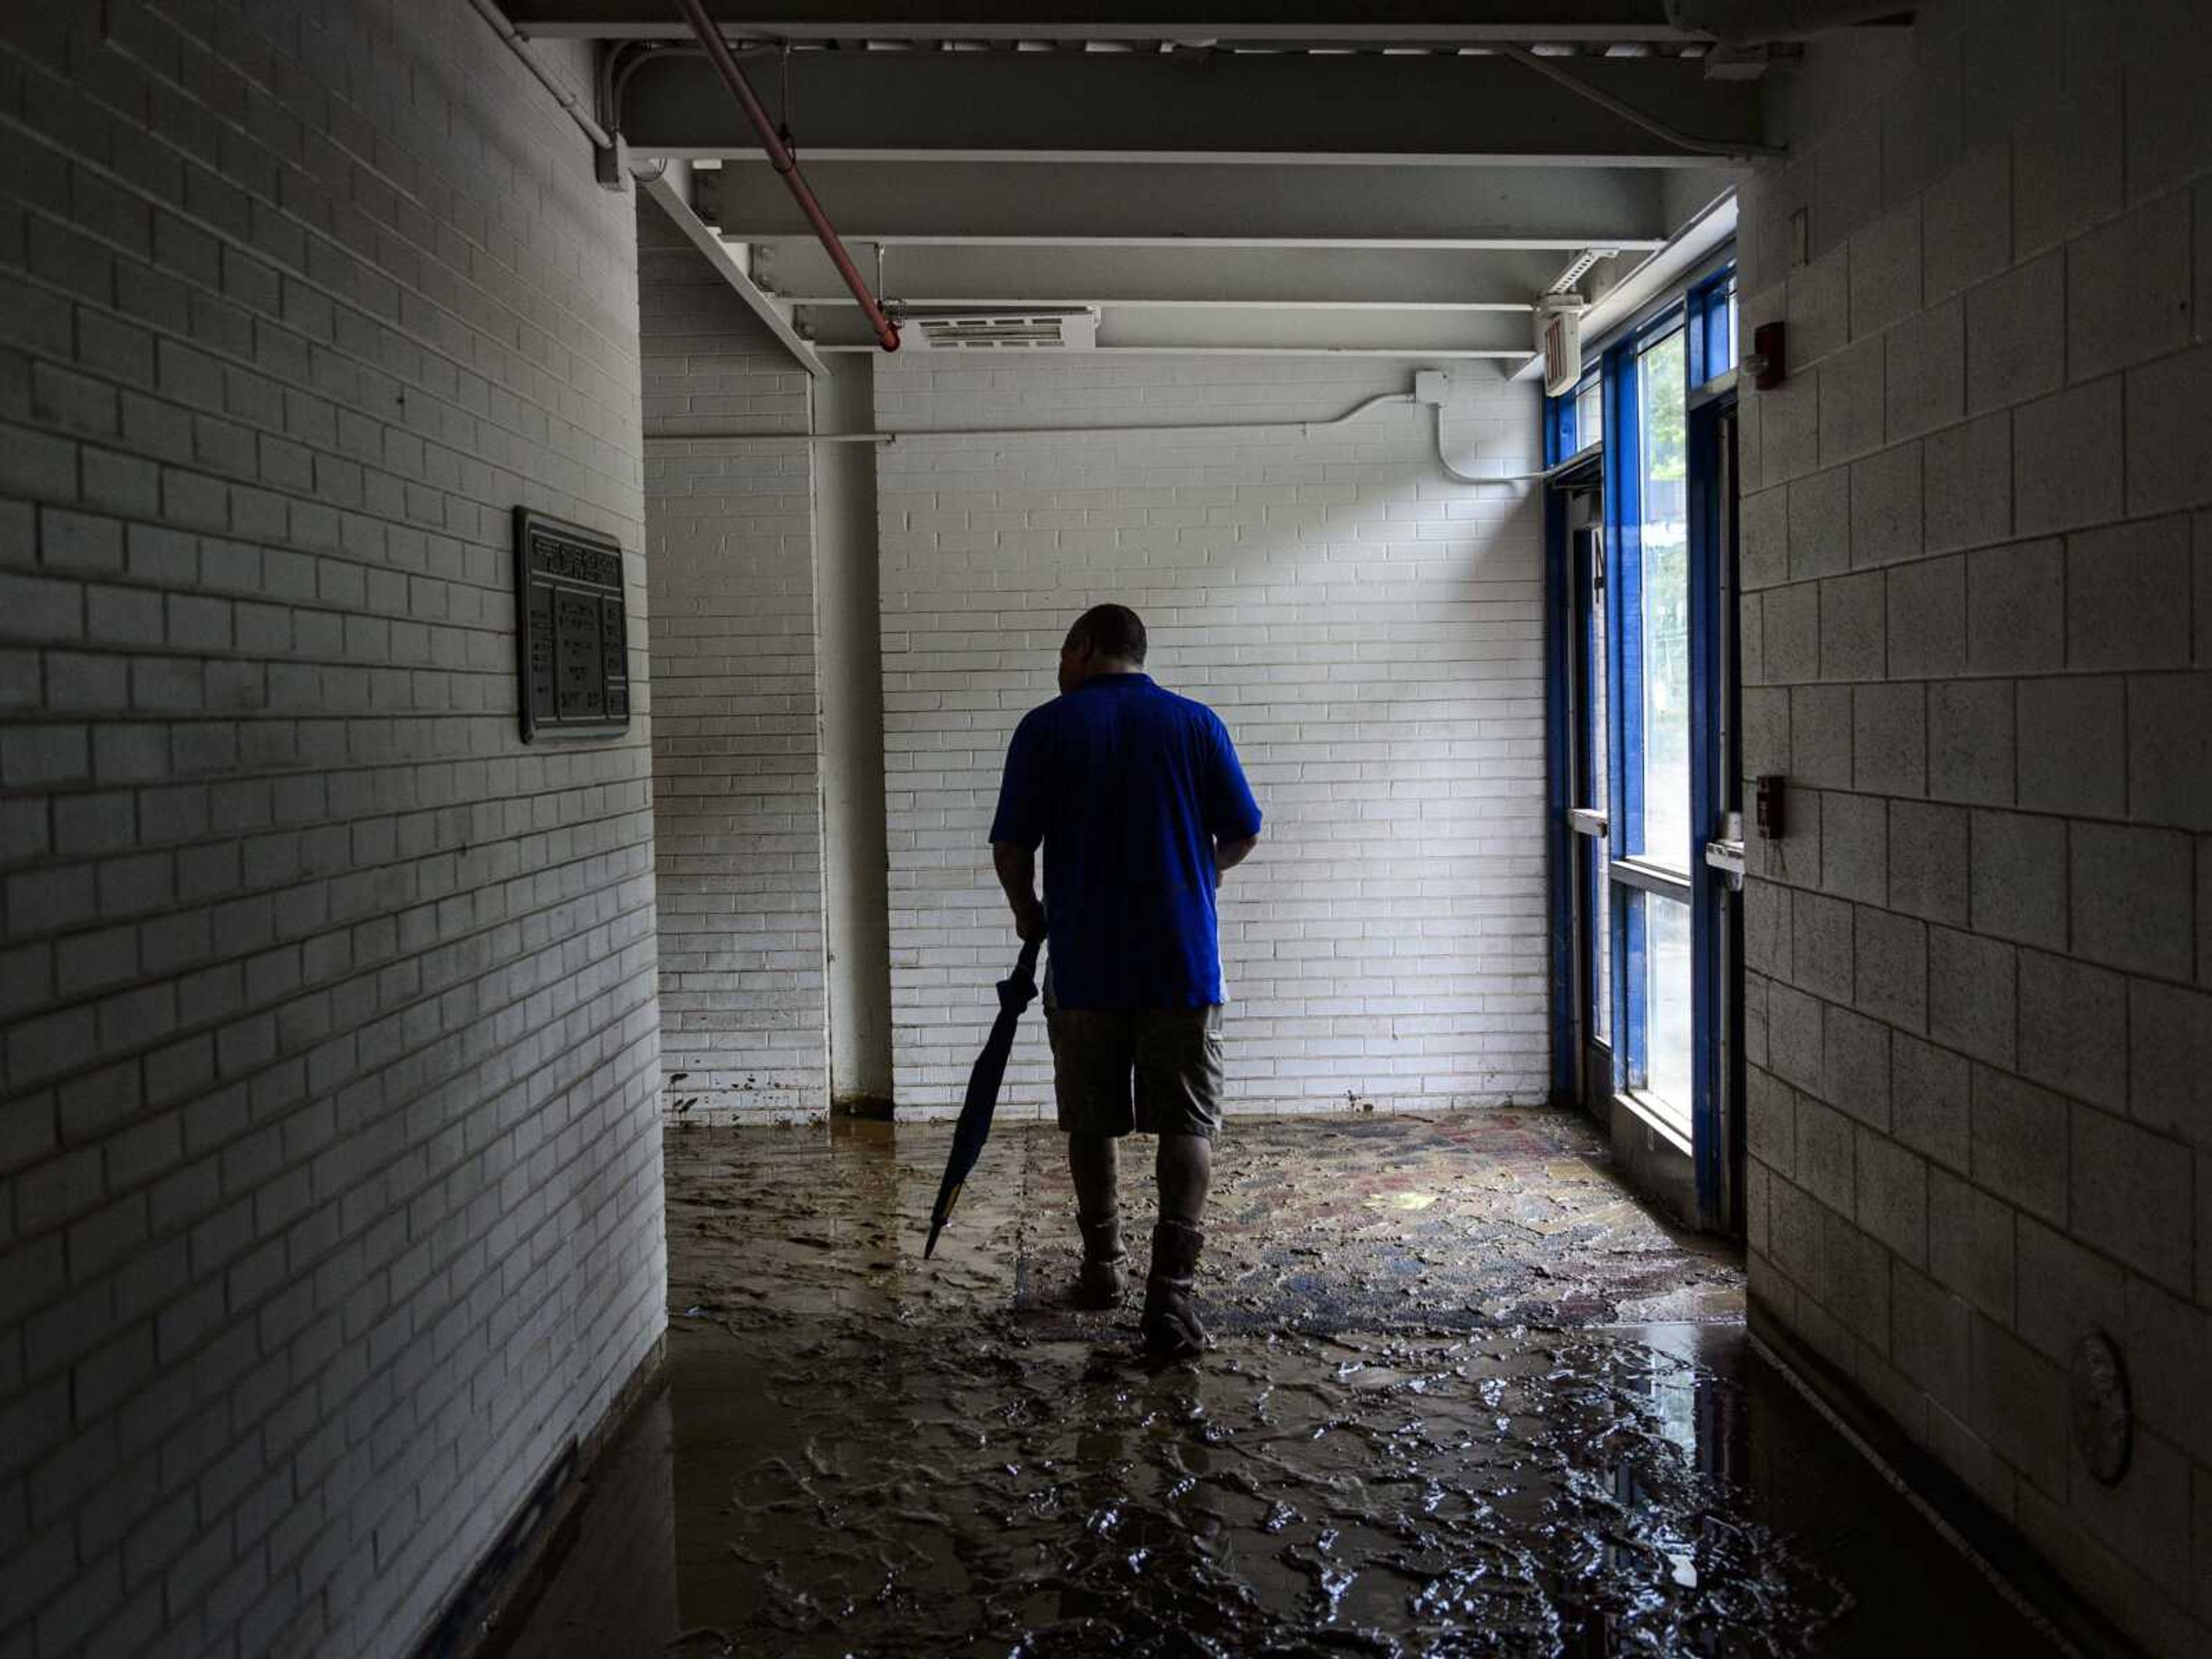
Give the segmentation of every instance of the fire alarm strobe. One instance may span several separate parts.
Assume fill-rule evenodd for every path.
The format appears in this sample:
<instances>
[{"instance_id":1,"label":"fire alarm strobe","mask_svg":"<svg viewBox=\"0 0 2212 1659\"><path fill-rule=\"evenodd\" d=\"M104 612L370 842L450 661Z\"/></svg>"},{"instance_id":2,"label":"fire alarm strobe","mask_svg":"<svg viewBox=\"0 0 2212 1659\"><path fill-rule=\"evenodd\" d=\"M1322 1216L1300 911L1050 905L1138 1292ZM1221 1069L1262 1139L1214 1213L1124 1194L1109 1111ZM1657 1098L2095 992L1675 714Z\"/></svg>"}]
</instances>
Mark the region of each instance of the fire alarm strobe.
<instances>
[{"instance_id":1,"label":"fire alarm strobe","mask_svg":"<svg viewBox=\"0 0 2212 1659\"><path fill-rule=\"evenodd\" d=\"M1784 383L1788 372L1785 324L1778 321L1759 325L1753 329L1751 349L1743 354L1741 363L1741 371L1749 374L1758 390L1771 390Z\"/></svg>"}]
</instances>

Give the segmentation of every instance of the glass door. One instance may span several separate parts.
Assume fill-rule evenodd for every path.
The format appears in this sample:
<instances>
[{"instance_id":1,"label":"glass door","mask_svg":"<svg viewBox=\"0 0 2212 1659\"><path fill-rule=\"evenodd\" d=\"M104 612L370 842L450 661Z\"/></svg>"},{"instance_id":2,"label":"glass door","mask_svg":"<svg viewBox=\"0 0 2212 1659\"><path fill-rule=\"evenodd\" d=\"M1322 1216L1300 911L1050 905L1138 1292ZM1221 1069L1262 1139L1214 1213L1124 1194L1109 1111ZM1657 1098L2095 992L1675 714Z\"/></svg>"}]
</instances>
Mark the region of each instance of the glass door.
<instances>
[{"instance_id":1,"label":"glass door","mask_svg":"<svg viewBox=\"0 0 2212 1659\"><path fill-rule=\"evenodd\" d=\"M1733 1229L1739 1176L1740 944L1741 819L1735 775L1733 283L1726 270L1605 353L1601 374L1553 407L1552 454L1575 453L1555 474L1554 588L1565 609L1559 653L1570 732L1556 799L1564 809L1561 875L1572 902L1571 969L1555 981L1574 999L1571 1051L1577 1096L1615 1127L1640 1121L1652 1154L1650 1182L1709 1228Z\"/></svg>"},{"instance_id":2,"label":"glass door","mask_svg":"<svg viewBox=\"0 0 2212 1659\"><path fill-rule=\"evenodd\" d=\"M1568 653L1572 728L1568 794L1569 877L1573 908L1573 971L1566 977L1575 1005L1572 1025L1577 1045L1575 1097L1586 1109L1601 1112L1614 1089L1611 900L1607 834L1611 763L1607 576L1601 481L1594 467L1581 483L1566 488L1565 514L1571 600Z\"/></svg>"},{"instance_id":3,"label":"glass door","mask_svg":"<svg viewBox=\"0 0 2212 1659\"><path fill-rule=\"evenodd\" d=\"M1693 1139L1698 1208L1703 1225L1741 1234L1744 1150L1742 1032L1743 1026L1741 891L1744 861L1741 767L1735 375L1737 321L1734 273L1725 272L1691 290L1685 306L1689 390L1686 428L1692 598L1692 822L1702 843L1693 849L1695 884L1692 975L1694 1007Z\"/></svg>"},{"instance_id":4,"label":"glass door","mask_svg":"<svg viewBox=\"0 0 2212 1659\"><path fill-rule=\"evenodd\" d=\"M1741 897L1744 865L1740 731L1739 620L1735 498L1736 409L1732 381L1693 403L1688 419L1692 498L1693 676L1700 740L1692 780L1692 821L1709 826L1698 857L1693 1002L1703 1012L1696 1033L1693 1138L1699 1212L1710 1227L1741 1231L1744 1145L1742 1115L1742 923Z\"/></svg>"},{"instance_id":5,"label":"glass door","mask_svg":"<svg viewBox=\"0 0 2212 1659\"><path fill-rule=\"evenodd\" d=\"M1620 350L1613 368L1620 388L1611 522L1620 547L1619 661L1621 787L1611 830L1610 873L1622 915L1626 1091L1686 1151L1691 1147L1694 1097L1692 924L1690 571L1688 530L1686 332L1680 324Z\"/></svg>"}]
</instances>

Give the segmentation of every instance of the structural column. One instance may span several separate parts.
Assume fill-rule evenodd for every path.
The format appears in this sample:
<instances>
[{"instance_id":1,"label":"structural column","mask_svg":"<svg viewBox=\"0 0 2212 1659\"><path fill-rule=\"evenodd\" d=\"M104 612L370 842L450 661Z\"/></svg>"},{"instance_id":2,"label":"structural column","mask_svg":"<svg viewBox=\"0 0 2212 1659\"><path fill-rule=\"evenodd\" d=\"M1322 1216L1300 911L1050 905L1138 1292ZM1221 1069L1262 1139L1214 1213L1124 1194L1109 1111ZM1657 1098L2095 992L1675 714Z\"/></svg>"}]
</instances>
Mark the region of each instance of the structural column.
<instances>
[{"instance_id":1,"label":"structural column","mask_svg":"<svg viewBox=\"0 0 2212 1659\"><path fill-rule=\"evenodd\" d=\"M836 1110L863 1115L889 1116L893 1097L880 645L876 446L817 441L812 445L816 615L821 735L820 765L829 1067L833 1105ZM817 433L860 433L873 428L873 358L858 354L836 354L829 374L813 380L813 428Z\"/></svg>"}]
</instances>

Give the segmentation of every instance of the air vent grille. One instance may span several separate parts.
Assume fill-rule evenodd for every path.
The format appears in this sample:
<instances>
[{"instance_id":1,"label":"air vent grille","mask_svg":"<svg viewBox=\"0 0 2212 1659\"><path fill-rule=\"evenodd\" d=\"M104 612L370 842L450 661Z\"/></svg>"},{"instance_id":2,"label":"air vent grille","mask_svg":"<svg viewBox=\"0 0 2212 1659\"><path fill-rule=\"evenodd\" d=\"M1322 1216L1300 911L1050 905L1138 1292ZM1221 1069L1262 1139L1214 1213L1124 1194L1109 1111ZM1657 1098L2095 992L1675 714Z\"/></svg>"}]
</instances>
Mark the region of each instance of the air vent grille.
<instances>
[{"instance_id":1,"label":"air vent grille","mask_svg":"<svg viewBox=\"0 0 2212 1659\"><path fill-rule=\"evenodd\" d=\"M985 311L955 313L910 313L901 319L907 345L925 349L1024 351L1087 349L1095 345L1099 313L1093 307L1074 307L1013 312Z\"/></svg>"}]
</instances>

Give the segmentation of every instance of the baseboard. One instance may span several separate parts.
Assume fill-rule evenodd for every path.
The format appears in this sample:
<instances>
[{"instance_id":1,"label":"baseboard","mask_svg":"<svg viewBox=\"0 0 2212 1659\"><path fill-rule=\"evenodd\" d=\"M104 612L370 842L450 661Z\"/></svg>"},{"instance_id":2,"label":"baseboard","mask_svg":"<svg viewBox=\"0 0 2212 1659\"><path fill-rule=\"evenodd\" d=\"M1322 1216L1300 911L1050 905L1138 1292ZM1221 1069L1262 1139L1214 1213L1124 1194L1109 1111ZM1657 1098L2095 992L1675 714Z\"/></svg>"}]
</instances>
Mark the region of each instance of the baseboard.
<instances>
[{"instance_id":1,"label":"baseboard","mask_svg":"<svg viewBox=\"0 0 2212 1659\"><path fill-rule=\"evenodd\" d=\"M2050 1638L2057 1650L2087 1659L2147 1659L2144 1651L2077 1592L2033 1546L1954 1472L1911 1439L1844 1371L1794 1336L1766 1302L1754 1295L1748 1299L1748 1326L1753 1346L2002 1595Z\"/></svg>"},{"instance_id":2,"label":"baseboard","mask_svg":"<svg viewBox=\"0 0 2212 1659\"><path fill-rule=\"evenodd\" d=\"M574 1540L586 1481L605 1449L659 1382L665 1356L665 1336L659 1337L616 1393L599 1420L583 1437L565 1443L493 1545L412 1651L415 1659L500 1659L508 1652L524 1621L522 1618Z\"/></svg>"}]
</instances>

